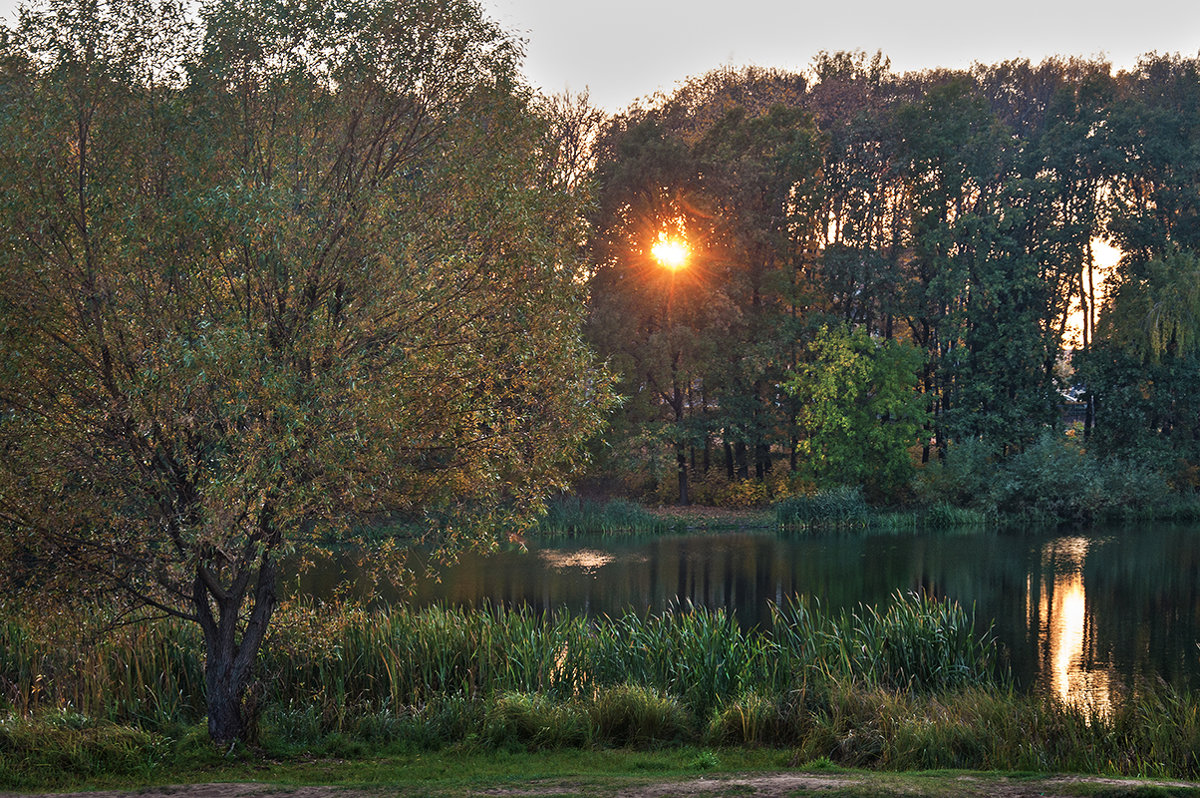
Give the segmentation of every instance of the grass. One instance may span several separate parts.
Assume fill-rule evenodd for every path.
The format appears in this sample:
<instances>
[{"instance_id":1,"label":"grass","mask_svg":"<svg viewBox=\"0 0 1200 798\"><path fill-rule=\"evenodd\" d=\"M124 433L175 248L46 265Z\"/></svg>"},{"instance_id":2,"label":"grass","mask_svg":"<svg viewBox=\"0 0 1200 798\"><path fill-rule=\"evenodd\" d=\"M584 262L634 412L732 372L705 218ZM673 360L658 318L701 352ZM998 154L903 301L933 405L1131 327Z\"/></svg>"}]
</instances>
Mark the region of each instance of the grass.
<instances>
[{"instance_id":1,"label":"grass","mask_svg":"<svg viewBox=\"0 0 1200 798\"><path fill-rule=\"evenodd\" d=\"M661 534L686 531L685 520L652 513L636 503L620 499L599 501L566 495L555 498L547 503L547 514L541 519L536 529L538 534L546 536L566 536L582 534L596 534L607 535L636 533L649 534Z\"/></svg>"},{"instance_id":2,"label":"grass","mask_svg":"<svg viewBox=\"0 0 1200 798\"><path fill-rule=\"evenodd\" d=\"M943 501L935 502L919 510L883 511L870 507L859 487L831 488L811 495L793 496L775 503L773 507L776 524L785 529L867 529L900 531L976 527L992 523L994 519L975 509L953 506Z\"/></svg>"},{"instance_id":3,"label":"grass","mask_svg":"<svg viewBox=\"0 0 1200 798\"><path fill-rule=\"evenodd\" d=\"M414 795L426 791L439 795L476 795L481 788L536 786L540 791L560 784L568 794L576 788L598 789L715 774L781 768L787 766L787 751L740 749L714 751L693 746L679 746L655 750L567 748L537 751L490 749L474 745L451 745L430 752L374 752L370 756L348 757L305 756L282 759L240 749L228 757L212 750L173 752L150 768L133 772L84 774L47 771L39 782L24 785L18 789L143 789L152 785L233 782L269 782L282 788L309 785L325 785L379 789L387 785L389 794Z\"/></svg>"},{"instance_id":4,"label":"grass","mask_svg":"<svg viewBox=\"0 0 1200 798\"><path fill-rule=\"evenodd\" d=\"M353 759L304 757L280 762L242 751L226 758L216 754L168 761L145 773L58 779L41 787L63 790L122 789L139 792L155 786L218 783L262 783L272 785L272 792L284 794L301 787L317 785L410 797L464 798L483 792L575 796L609 796L635 793L642 787L703 780L704 788L695 785L689 794L719 796L764 794L754 779L768 779L774 774L821 779L820 789L793 791L792 795L885 796L992 796L1019 786L1024 795L1050 794L1104 797L1200 796L1200 790L1133 780L1117 784L1088 781L1047 780L1043 774L964 770L872 771L838 766L826 760L798 761L794 751L761 748L682 746L646 751L630 749L562 749L533 752L483 749L469 746L451 746L440 750L413 754L384 754Z\"/></svg>"},{"instance_id":5,"label":"grass","mask_svg":"<svg viewBox=\"0 0 1200 798\"><path fill-rule=\"evenodd\" d=\"M260 667L261 734L255 744L258 756L285 762L314 757L359 760L404 754L417 760L454 749L473 756L623 749L646 752L688 751L697 768L715 769L741 757L713 751L787 751L790 761L887 770L950 768L1195 778L1200 775L1200 698L1163 687L1142 688L1106 716L1093 716L1052 699L1015 694L996 664L996 644L962 608L919 596L897 595L889 605L829 613L814 602L795 601L776 608L771 630L743 630L724 613L681 606L660 614L599 618L505 610L391 609L371 611L356 606L295 604L282 609ZM121 631L92 645L63 646L67 617L0 625L0 789L40 789L108 779L145 779L184 766L222 766L203 732L196 632L168 621Z\"/></svg>"},{"instance_id":6,"label":"grass","mask_svg":"<svg viewBox=\"0 0 1200 798\"><path fill-rule=\"evenodd\" d=\"M547 538L588 534L615 535L684 533L688 531L757 528L774 528L788 530L826 529L867 529L903 531L923 529L947 529L987 525L995 520L977 510L936 502L920 510L882 511L869 506L860 488L836 488L809 495L792 496L774 503L770 509L734 509L697 506L650 509L623 499L600 501L572 496L560 496L548 504L547 512L536 528L536 533Z\"/></svg>"}]
</instances>

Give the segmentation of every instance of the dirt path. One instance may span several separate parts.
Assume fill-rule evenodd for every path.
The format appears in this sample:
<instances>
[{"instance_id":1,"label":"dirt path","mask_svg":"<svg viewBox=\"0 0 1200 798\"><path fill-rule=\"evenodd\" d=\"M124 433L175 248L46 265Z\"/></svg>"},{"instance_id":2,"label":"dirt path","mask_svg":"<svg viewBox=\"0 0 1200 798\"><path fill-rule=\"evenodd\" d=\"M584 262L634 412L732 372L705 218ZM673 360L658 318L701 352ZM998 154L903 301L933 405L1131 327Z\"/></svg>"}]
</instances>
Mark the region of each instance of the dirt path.
<instances>
[{"instance_id":1,"label":"dirt path","mask_svg":"<svg viewBox=\"0 0 1200 798\"><path fill-rule=\"evenodd\" d=\"M840 795L887 796L949 796L1013 798L1068 798L1082 794L1104 794L1107 786L1113 795L1137 795L1142 790L1161 790L1164 795L1200 794L1200 783L1134 780L1065 776L1034 779L976 776L893 774L821 774L789 772L708 777L633 786L593 785L555 781L530 783L527 787L450 791L455 795L508 798L584 796L614 798L742 798L795 798L837 791ZM254 783L214 783L155 787L132 791L104 791L56 794L53 798L375 798L432 794L414 785L361 789L321 786L296 787ZM25 794L0 792L0 798L25 798Z\"/></svg>"}]
</instances>

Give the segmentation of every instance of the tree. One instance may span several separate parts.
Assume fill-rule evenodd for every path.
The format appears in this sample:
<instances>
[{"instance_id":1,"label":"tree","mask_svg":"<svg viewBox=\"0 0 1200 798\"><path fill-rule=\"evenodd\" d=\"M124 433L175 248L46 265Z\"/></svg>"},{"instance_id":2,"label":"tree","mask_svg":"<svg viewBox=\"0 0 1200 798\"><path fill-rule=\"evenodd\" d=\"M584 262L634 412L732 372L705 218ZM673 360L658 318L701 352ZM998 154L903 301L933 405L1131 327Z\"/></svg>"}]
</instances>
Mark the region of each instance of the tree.
<instances>
[{"instance_id":1,"label":"tree","mask_svg":"<svg viewBox=\"0 0 1200 798\"><path fill-rule=\"evenodd\" d=\"M62 2L25 16L0 55L0 136L9 143L0 160L0 494L0 513L23 551L57 563L60 574L90 588L118 592L131 612L184 617L203 628L209 732L220 743L246 736L243 702L275 606L278 559L328 532L345 533L353 516L384 511L434 521L444 546L465 545L520 526L548 490L563 487L583 438L595 430L609 402L607 380L582 342L577 197L554 188L543 167L554 138L515 79L518 48L467 0L361 0L287 4L218 0L202 9L202 32L170 1Z\"/></svg>"},{"instance_id":2,"label":"tree","mask_svg":"<svg viewBox=\"0 0 1200 798\"><path fill-rule=\"evenodd\" d=\"M701 180L712 197L710 204L718 219L710 245L721 263L722 289L740 311L714 348L724 362L710 371L710 392L720 407L713 420L727 444L728 472L733 477L735 459L739 476L748 477L751 462L760 481L772 467L771 447L780 440L791 440L794 454L794 409L778 386L787 370L796 367L796 343L806 322L800 311L809 288L800 280L805 258L811 250L812 231L819 226L821 140L810 116L801 110L777 104L758 116L748 117L743 106L735 107L708 129L695 147L701 167Z\"/></svg>"},{"instance_id":3,"label":"tree","mask_svg":"<svg viewBox=\"0 0 1200 798\"><path fill-rule=\"evenodd\" d=\"M1021 448L1058 417L1052 367L1061 345L1061 319L1066 309L1067 288L1078 269L1053 257L1057 219L1052 207L1054 198L1037 163L1028 164L1023 151L1028 147L987 105L969 80L961 77L931 88L919 102L902 106L896 114L907 178L911 184L911 276L906 299L913 339L927 350L929 358L924 387L934 401L937 443L943 448L950 441L983 437L1003 448Z\"/></svg>"},{"instance_id":4,"label":"tree","mask_svg":"<svg viewBox=\"0 0 1200 798\"><path fill-rule=\"evenodd\" d=\"M906 487L913 473L910 449L918 444L926 418L925 399L916 389L923 353L910 343L872 338L863 327L823 326L806 349L810 360L788 378L784 388L799 400L803 466L820 485L863 485L876 492L893 495Z\"/></svg>"},{"instance_id":5,"label":"tree","mask_svg":"<svg viewBox=\"0 0 1200 798\"><path fill-rule=\"evenodd\" d=\"M646 434L671 444L680 505L689 504L687 448L693 434L689 422L696 406L691 389L701 379L710 327L723 324L721 295L715 291L708 259L701 251L705 228L711 223L695 162L683 141L655 114L636 111L610 121L597 143L598 202L593 221L589 333L599 352L609 357L620 379L619 390L629 398L624 415L634 439ZM685 269L672 270L655 261L652 246L666 234L686 238L692 251Z\"/></svg>"},{"instance_id":6,"label":"tree","mask_svg":"<svg viewBox=\"0 0 1200 798\"><path fill-rule=\"evenodd\" d=\"M1099 319L1094 350L1076 357L1080 376L1095 407L1095 446L1103 454L1122 455L1138 450L1151 452L1156 462L1180 461L1183 473L1200 463L1200 405L1197 401L1197 369L1200 334L1200 190L1200 59L1147 55L1133 72L1118 76L1122 91L1105 115L1109 140L1120 156L1111 183L1109 234L1123 254L1110 281L1111 288Z\"/></svg>"},{"instance_id":7,"label":"tree","mask_svg":"<svg viewBox=\"0 0 1200 798\"><path fill-rule=\"evenodd\" d=\"M778 385L786 369L794 366L804 287L800 279L803 257L814 229L821 157L819 136L808 114L796 107L804 79L783 73L748 69L744 71L717 70L697 78L649 109L635 108L614 120L599 141L597 177L600 202L594 225L592 299L592 338L624 377L621 389L632 397L621 416L627 421L664 428L673 446L682 502L686 494L689 468L710 468L714 440L723 444L728 475L763 478L772 466L772 446L790 438L792 409ZM684 230L692 250L687 269L668 273L647 257L649 245L661 231Z\"/></svg>"}]
</instances>

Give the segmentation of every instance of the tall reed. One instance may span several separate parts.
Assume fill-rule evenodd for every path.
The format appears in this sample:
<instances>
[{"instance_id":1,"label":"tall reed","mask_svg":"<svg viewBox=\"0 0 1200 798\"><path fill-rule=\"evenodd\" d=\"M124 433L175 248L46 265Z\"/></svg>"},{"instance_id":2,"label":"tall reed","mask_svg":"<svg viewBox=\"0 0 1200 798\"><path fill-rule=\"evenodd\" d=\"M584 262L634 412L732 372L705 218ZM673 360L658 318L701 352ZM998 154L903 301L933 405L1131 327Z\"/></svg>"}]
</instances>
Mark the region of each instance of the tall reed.
<instances>
[{"instance_id":1,"label":"tall reed","mask_svg":"<svg viewBox=\"0 0 1200 798\"><path fill-rule=\"evenodd\" d=\"M825 679L857 682L863 686L929 692L971 684L1007 685L1008 675L1000 670L997 643L990 630L977 631L973 616L956 603L937 601L922 594L897 593L885 611L867 604L837 613L822 612L819 604L805 597L789 598L783 605L772 607L774 637L791 673L817 670Z\"/></svg>"},{"instance_id":2,"label":"tall reed","mask_svg":"<svg viewBox=\"0 0 1200 798\"><path fill-rule=\"evenodd\" d=\"M844 764L892 768L969 768L1078 771L1172 777L1200 777L1200 698L1162 686L1144 686L1103 717L1039 696L1017 695L998 667L995 642L961 607L922 596L897 595L888 606L828 611L812 600L795 599L775 608L770 629L741 629L726 613L679 605L659 614L593 618L495 607L479 610L394 608L369 611L358 606L297 603L282 608L260 667L260 703L269 751L311 750L350 757L379 746L433 747L471 739L494 746L637 745L680 741L787 746L803 759L824 757ZM198 640L191 628L169 620L119 631L109 638L85 641L66 646L72 621L64 616L44 622L9 619L0 625L0 787L39 784L48 761L79 774L148 767L188 741L204 710Z\"/></svg>"},{"instance_id":3,"label":"tall reed","mask_svg":"<svg viewBox=\"0 0 1200 798\"><path fill-rule=\"evenodd\" d=\"M102 613L95 616L58 615L32 616L24 624L11 619L0 622L0 710L26 715L45 707L70 708L89 717L154 726L194 722L204 717L202 647L198 629L176 622L159 622L108 629L110 621Z\"/></svg>"},{"instance_id":4,"label":"tall reed","mask_svg":"<svg viewBox=\"0 0 1200 798\"><path fill-rule=\"evenodd\" d=\"M477 611L439 607L417 610L401 606L369 611L360 606L294 603L279 609L260 663L262 703L316 707L325 724L339 728L356 712L423 704L442 697L490 698L503 693L541 693L561 700L593 696L599 689L634 683L675 697L701 718L724 702L751 691L776 692L814 674L894 687L934 689L986 677L996 651L986 635L979 636L958 605L899 595L886 612L863 606L852 612L830 613L799 599L775 608L773 629L742 629L725 611L678 605L656 615L627 614L609 618L492 607ZM4 684L3 708L23 714L44 707L70 706L87 715L157 727L170 722L191 723L204 715L199 637L191 626L169 620L122 630L93 644L64 645L55 634L36 635L12 620L0 627L0 684Z\"/></svg>"},{"instance_id":5,"label":"tall reed","mask_svg":"<svg viewBox=\"0 0 1200 798\"><path fill-rule=\"evenodd\" d=\"M547 514L538 522L537 531L541 535L610 534L644 533L661 534L673 531L682 531L684 524L680 521L672 521L649 512L636 503L621 499L608 500L603 502L574 496L560 496L547 503Z\"/></svg>"},{"instance_id":6,"label":"tall reed","mask_svg":"<svg viewBox=\"0 0 1200 798\"><path fill-rule=\"evenodd\" d=\"M872 514L860 487L831 488L811 495L798 495L786 498L774 505L777 523L782 526L796 528L819 527L841 527L864 528L869 525Z\"/></svg>"}]
</instances>

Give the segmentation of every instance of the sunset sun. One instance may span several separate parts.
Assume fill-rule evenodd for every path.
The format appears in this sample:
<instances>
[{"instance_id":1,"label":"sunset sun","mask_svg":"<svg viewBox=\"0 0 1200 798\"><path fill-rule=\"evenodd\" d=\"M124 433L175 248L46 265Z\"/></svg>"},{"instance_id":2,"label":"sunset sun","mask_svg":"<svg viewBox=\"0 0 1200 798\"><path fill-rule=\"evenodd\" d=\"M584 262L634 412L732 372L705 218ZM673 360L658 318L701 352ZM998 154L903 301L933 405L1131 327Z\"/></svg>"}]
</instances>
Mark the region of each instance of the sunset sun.
<instances>
[{"instance_id":1,"label":"sunset sun","mask_svg":"<svg viewBox=\"0 0 1200 798\"><path fill-rule=\"evenodd\" d=\"M687 263L690 254L690 250L685 240L673 237L668 237L665 233L660 233L657 242L651 247L651 254L661 265L673 271L683 268Z\"/></svg>"}]
</instances>

